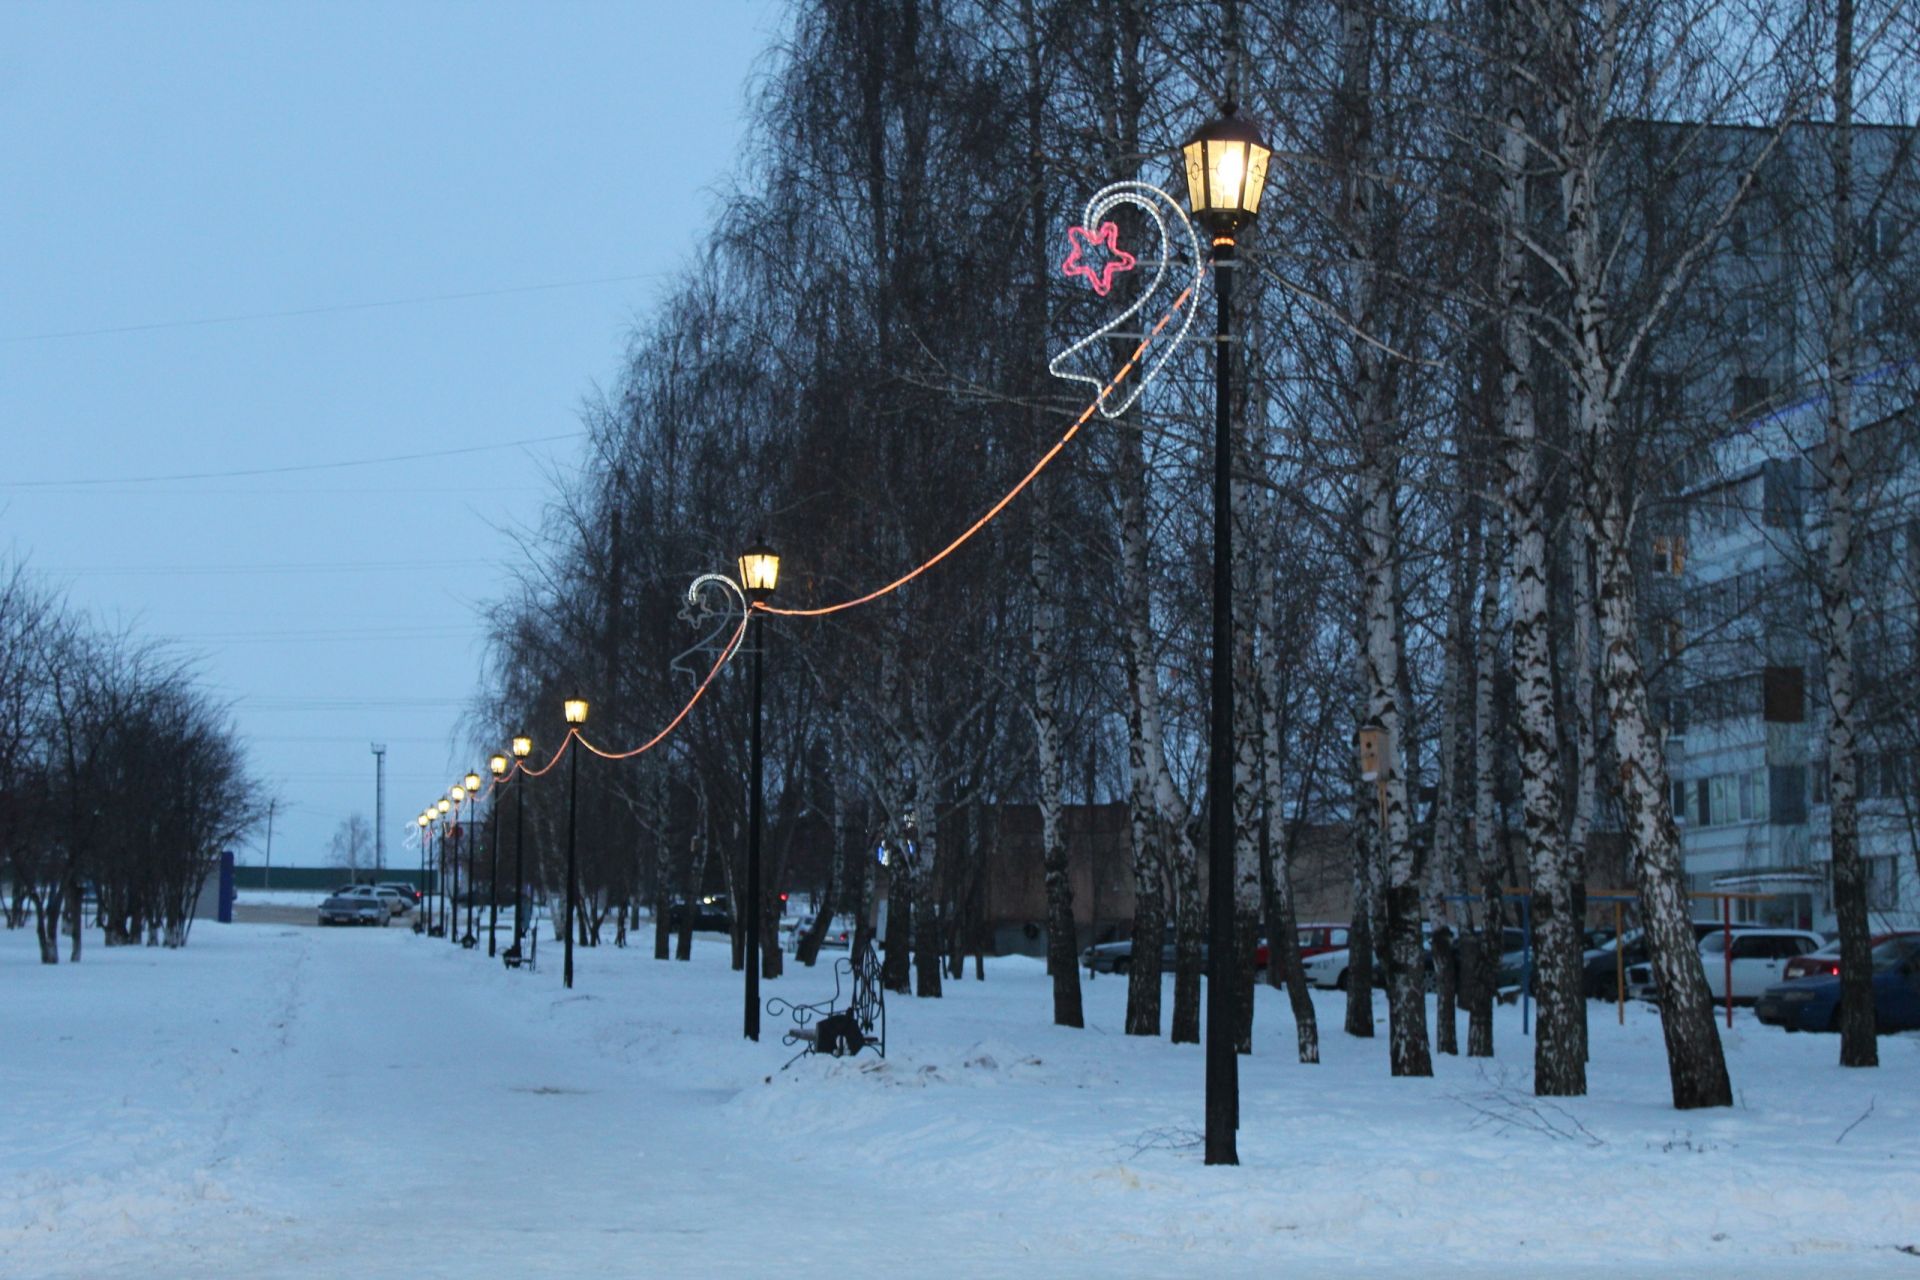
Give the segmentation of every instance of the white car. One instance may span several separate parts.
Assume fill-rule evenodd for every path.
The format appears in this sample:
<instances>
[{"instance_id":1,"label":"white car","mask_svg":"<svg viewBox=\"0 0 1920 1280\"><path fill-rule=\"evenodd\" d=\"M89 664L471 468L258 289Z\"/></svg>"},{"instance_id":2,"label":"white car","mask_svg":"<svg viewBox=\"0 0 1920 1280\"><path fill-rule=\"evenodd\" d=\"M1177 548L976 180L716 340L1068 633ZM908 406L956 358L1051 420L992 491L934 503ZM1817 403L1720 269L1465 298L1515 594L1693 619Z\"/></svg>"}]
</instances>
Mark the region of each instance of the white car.
<instances>
[{"instance_id":1,"label":"white car","mask_svg":"<svg viewBox=\"0 0 1920 1280\"><path fill-rule=\"evenodd\" d=\"M1728 977L1732 982L1732 1000L1748 1003L1759 998L1767 988L1784 981L1783 971L1788 960L1817 950L1827 942L1822 935L1809 931L1788 929L1744 928L1729 935L1718 932L1705 935L1700 941L1700 954L1709 991L1717 1003L1728 999ZM1628 995L1653 999L1654 991L1650 964L1639 964L1628 967Z\"/></svg>"},{"instance_id":2,"label":"white car","mask_svg":"<svg viewBox=\"0 0 1920 1280\"><path fill-rule=\"evenodd\" d=\"M1346 947L1321 953L1305 959L1301 964L1308 985L1332 989L1345 989L1350 959L1350 951Z\"/></svg>"}]
</instances>

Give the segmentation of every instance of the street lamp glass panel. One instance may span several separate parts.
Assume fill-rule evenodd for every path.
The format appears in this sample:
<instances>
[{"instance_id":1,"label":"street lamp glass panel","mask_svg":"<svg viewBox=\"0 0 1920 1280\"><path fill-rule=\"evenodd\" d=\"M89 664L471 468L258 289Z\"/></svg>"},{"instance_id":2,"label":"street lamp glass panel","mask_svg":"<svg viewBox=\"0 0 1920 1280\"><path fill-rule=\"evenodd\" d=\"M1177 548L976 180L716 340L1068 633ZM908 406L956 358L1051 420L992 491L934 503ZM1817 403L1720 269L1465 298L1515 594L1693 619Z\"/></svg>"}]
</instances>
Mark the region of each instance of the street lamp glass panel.
<instances>
[{"instance_id":1,"label":"street lamp glass panel","mask_svg":"<svg viewBox=\"0 0 1920 1280\"><path fill-rule=\"evenodd\" d=\"M780 558L772 548L764 544L755 544L742 553L738 560L741 585L748 594L757 599L768 597L775 591L779 574Z\"/></svg>"},{"instance_id":2,"label":"street lamp glass panel","mask_svg":"<svg viewBox=\"0 0 1920 1280\"><path fill-rule=\"evenodd\" d=\"M489 770L496 777L503 777L507 772L510 763L505 755L495 754L489 758Z\"/></svg>"},{"instance_id":3,"label":"street lamp glass panel","mask_svg":"<svg viewBox=\"0 0 1920 1280\"><path fill-rule=\"evenodd\" d=\"M1195 217L1215 233L1230 234L1257 214L1271 156L1257 125L1238 117L1231 104L1221 118L1206 123L1183 147L1190 205Z\"/></svg>"},{"instance_id":4,"label":"street lamp glass panel","mask_svg":"<svg viewBox=\"0 0 1920 1280\"><path fill-rule=\"evenodd\" d=\"M577 726L585 723L588 715L588 703L585 699L572 698L564 701L564 716L567 724Z\"/></svg>"},{"instance_id":5,"label":"street lamp glass panel","mask_svg":"<svg viewBox=\"0 0 1920 1280\"><path fill-rule=\"evenodd\" d=\"M477 794L482 780L476 772L470 772L465 776L464 783L465 787L469 794Z\"/></svg>"},{"instance_id":6,"label":"street lamp glass panel","mask_svg":"<svg viewBox=\"0 0 1920 1280\"><path fill-rule=\"evenodd\" d=\"M533 747L532 738L524 736L518 736L512 739L512 753L514 757L523 759L531 755Z\"/></svg>"}]
</instances>

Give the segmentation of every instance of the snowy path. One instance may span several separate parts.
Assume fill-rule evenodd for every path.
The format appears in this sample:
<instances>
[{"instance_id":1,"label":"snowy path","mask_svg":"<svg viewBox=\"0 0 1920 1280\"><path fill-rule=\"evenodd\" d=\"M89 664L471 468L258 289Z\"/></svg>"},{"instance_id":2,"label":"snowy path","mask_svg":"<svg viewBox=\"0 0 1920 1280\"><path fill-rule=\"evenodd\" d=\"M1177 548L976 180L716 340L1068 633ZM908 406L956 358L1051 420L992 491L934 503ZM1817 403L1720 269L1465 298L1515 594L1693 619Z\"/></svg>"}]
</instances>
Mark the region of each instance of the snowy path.
<instances>
[{"instance_id":1,"label":"snowy path","mask_svg":"<svg viewBox=\"0 0 1920 1280\"><path fill-rule=\"evenodd\" d=\"M783 1074L776 1022L758 1047L738 1038L738 986L718 941L702 939L693 965L658 964L643 950L581 952L576 991L559 987L557 946L531 977L401 930L359 931L204 925L183 953L91 948L80 967L41 968L20 932L0 938L0 1273L8 1277L798 1275L1076 1276L1478 1274L1919 1275L1920 1179L1920 1038L1887 1038L1880 1072L1839 1072L1831 1037L1789 1037L1741 1018L1727 1040L1741 1108L1683 1117L1667 1108L1656 1021L1635 1009L1622 1029L1595 1005L1593 1098L1537 1110L1525 1093L1531 1045L1504 1011L1496 1064L1441 1059L1434 1081L1387 1080L1384 1044L1339 1036L1337 1001L1322 1003L1326 1064L1298 1067L1284 1001L1262 992L1258 1055L1245 1061L1241 1169L1207 1170L1188 1143L1199 1120L1199 1052L1117 1035L1125 984L1102 979L1087 988L1090 1029L1076 1034L1045 1025L1045 979L1036 963L1010 959L938 1002L895 1000L891 1060L805 1061ZM832 982L819 970L769 984L769 991L818 997Z\"/></svg>"}]
</instances>

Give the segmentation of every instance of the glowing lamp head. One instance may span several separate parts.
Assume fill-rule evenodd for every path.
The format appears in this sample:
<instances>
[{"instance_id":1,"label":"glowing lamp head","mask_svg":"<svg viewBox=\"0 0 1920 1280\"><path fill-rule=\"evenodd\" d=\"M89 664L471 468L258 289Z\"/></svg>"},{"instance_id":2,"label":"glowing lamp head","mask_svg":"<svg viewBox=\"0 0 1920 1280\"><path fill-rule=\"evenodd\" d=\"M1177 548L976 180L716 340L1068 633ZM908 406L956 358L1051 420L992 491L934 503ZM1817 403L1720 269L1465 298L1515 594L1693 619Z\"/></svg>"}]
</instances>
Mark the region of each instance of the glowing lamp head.
<instances>
[{"instance_id":1,"label":"glowing lamp head","mask_svg":"<svg viewBox=\"0 0 1920 1280\"><path fill-rule=\"evenodd\" d=\"M466 791L471 795L477 795L482 779L476 772L469 771L465 776L464 783Z\"/></svg>"},{"instance_id":2,"label":"glowing lamp head","mask_svg":"<svg viewBox=\"0 0 1920 1280\"><path fill-rule=\"evenodd\" d=\"M508 757L501 754L495 754L490 757L488 762L490 773L496 778L504 777L507 772L509 765Z\"/></svg>"},{"instance_id":3,"label":"glowing lamp head","mask_svg":"<svg viewBox=\"0 0 1920 1280\"><path fill-rule=\"evenodd\" d=\"M1235 103L1225 103L1221 116L1204 124L1183 146L1190 207L1196 219L1214 234L1229 237L1256 217L1272 153L1256 124L1239 117Z\"/></svg>"},{"instance_id":4,"label":"glowing lamp head","mask_svg":"<svg viewBox=\"0 0 1920 1280\"><path fill-rule=\"evenodd\" d=\"M442 798L437 803L436 807L439 813L443 815L447 814L450 810L452 806L452 802L446 798Z\"/></svg>"},{"instance_id":5,"label":"glowing lamp head","mask_svg":"<svg viewBox=\"0 0 1920 1280\"><path fill-rule=\"evenodd\" d=\"M533 748L532 738L525 736L517 736L512 739L511 749L513 756L518 759L523 759L531 755Z\"/></svg>"},{"instance_id":6,"label":"glowing lamp head","mask_svg":"<svg viewBox=\"0 0 1920 1280\"><path fill-rule=\"evenodd\" d=\"M565 721L569 726L578 726L586 723L589 703L585 699L577 698L570 698L565 700L563 709Z\"/></svg>"},{"instance_id":7,"label":"glowing lamp head","mask_svg":"<svg viewBox=\"0 0 1920 1280\"><path fill-rule=\"evenodd\" d=\"M424 828L429 825L430 819L426 813L417 816L416 822L419 827Z\"/></svg>"},{"instance_id":8,"label":"glowing lamp head","mask_svg":"<svg viewBox=\"0 0 1920 1280\"><path fill-rule=\"evenodd\" d=\"M466 797L466 790L462 785L456 784L450 788L449 795L453 804L458 804L464 801Z\"/></svg>"},{"instance_id":9,"label":"glowing lamp head","mask_svg":"<svg viewBox=\"0 0 1920 1280\"><path fill-rule=\"evenodd\" d=\"M764 600L772 595L776 589L780 563L779 555L769 546L762 542L749 546L737 559L741 586L750 598L757 601Z\"/></svg>"}]
</instances>

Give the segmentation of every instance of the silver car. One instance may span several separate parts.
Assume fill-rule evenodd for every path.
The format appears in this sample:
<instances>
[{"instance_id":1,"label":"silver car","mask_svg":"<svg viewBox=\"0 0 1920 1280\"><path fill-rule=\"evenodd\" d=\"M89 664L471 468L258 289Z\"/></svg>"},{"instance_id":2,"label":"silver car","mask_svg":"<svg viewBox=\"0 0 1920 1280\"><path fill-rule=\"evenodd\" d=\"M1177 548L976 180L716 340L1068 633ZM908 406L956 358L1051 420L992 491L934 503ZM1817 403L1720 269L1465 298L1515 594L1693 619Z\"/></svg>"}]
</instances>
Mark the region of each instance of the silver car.
<instances>
[{"instance_id":1,"label":"silver car","mask_svg":"<svg viewBox=\"0 0 1920 1280\"><path fill-rule=\"evenodd\" d=\"M369 894L336 894L324 900L318 910L318 924L323 927L332 924L359 924L387 926L392 914L385 902L377 896Z\"/></svg>"}]
</instances>

